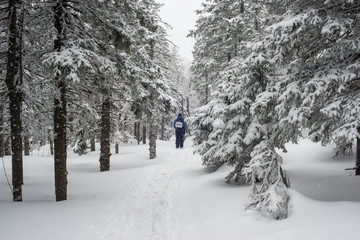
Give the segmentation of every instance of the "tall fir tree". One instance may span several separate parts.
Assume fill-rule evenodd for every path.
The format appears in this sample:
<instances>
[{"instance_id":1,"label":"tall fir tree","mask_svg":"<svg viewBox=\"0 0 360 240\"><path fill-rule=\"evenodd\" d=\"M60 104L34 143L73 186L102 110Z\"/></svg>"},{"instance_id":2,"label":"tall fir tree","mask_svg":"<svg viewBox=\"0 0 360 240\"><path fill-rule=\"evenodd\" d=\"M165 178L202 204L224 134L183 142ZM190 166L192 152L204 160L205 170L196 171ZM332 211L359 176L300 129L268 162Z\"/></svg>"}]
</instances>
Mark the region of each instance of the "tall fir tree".
<instances>
[{"instance_id":1,"label":"tall fir tree","mask_svg":"<svg viewBox=\"0 0 360 240\"><path fill-rule=\"evenodd\" d=\"M233 18L226 20L236 24L230 25L234 27L236 47L237 51L225 66L218 73L218 87L214 94L214 99L207 105L199 109L192 118L196 128L195 137L196 150L203 156L203 163L211 169L215 170L224 164L232 165L235 169L226 177L226 181L238 183L250 182L253 187L250 196L251 202L248 206L278 219L287 218L290 197L287 189L289 183L281 167L281 159L274 149L280 144L274 140L273 129L277 124L276 118L272 118L271 111L275 105L262 105L262 97L269 95L263 95L271 85L274 68L266 49L263 40L265 28L273 20L268 11L260 1L244 1L240 8L234 8L240 12L234 12ZM224 33L213 34L224 37ZM218 3L213 3L220 6L224 2ZM229 7L225 9L233 9Z\"/></svg>"}]
</instances>

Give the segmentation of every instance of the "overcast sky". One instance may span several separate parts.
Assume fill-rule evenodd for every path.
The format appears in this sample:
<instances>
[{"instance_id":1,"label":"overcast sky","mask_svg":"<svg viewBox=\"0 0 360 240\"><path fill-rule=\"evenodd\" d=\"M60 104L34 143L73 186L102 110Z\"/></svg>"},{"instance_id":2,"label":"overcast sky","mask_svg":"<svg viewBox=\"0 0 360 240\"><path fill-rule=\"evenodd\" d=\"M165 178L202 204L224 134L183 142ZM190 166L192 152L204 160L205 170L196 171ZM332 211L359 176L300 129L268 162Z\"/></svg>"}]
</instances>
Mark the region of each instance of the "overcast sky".
<instances>
[{"instance_id":1,"label":"overcast sky","mask_svg":"<svg viewBox=\"0 0 360 240\"><path fill-rule=\"evenodd\" d=\"M163 21L171 25L173 29L169 31L169 39L175 44L179 47L179 53L184 59L192 61L192 49L195 42L193 38L188 38L186 37L189 33L190 30L194 29L195 22L197 18L195 11L201 8L201 4L202 0L156 0L157 2L165 4L161 9L160 15Z\"/></svg>"}]
</instances>

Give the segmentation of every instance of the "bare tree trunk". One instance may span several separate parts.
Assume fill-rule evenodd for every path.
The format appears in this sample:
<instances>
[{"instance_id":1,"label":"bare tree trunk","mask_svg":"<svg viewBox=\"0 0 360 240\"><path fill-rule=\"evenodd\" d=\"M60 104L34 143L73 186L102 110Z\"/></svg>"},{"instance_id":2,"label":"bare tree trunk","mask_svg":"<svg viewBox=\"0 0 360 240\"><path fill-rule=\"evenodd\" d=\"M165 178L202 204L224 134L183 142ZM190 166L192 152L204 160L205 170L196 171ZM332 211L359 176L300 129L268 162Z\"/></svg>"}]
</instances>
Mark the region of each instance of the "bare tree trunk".
<instances>
[{"instance_id":1,"label":"bare tree trunk","mask_svg":"<svg viewBox=\"0 0 360 240\"><path fill-rule=\"evenodd\" d=\"M118 154L119 152L119 145L117 142L115 145L115 153Z\"/></svg>"},{"instance_id":2,"label":"bare tree trunk","mask_svg":"<svg viewBox=\"0 0 360 240\"><path fill-rule=\"evenodd\" d=\"M190 103L188 95L186 98L186 105L187 113L187 117L190 117L191 113L190 115Z\"/></svg>"},{"instance_id":3,"label":"bare tree trunk","mask_svg":"<svg viewBox=\"0 0 360 240\"><path fill-rule=\"evenodd\" d=\"M154 92L151 92L148 111L147 116L149 123L149 158L151 159L155 159L156 157L156 146L157 130L154 123L155 121L155 116L154 116L156 111L155 96ZM152 61L154 59L155 53L155 47L154 49L155 44L155 40L153 39L149 41L150 49L149 55ZM154 76L151 76L151 79L154 80Z\"/></svg>"},{"instance_id":4,"label":"bare tree trunk","mask_svg":"<svg viewBox=\"0 0 360 240\"><path fill-rule=\"evenodd\" d=\"M92 152L96 150L95 141L95 137L92 136L90 142L91 140L91 150Z\"/></svg>"},{"instance_id":5,"label":"bare tree trunk","mask_svg":"<svg viewBox=\"0 0 360 240\"><path fill-rule=\"evenodd\" d=\"M360 137L357 137L356 155L356 162L355 167L356 165L355 175L360 175ZM360 127L358 127L357 130L360 135Z\"/></svg>"},{"instance_id":6,"label":"bare tree trunk","mask_svg":"<svg viewBox=\"0 0 360 240\"><path fill-rule=\"evenodd\" d=\"M134 136L137 140L137 122L134 122Z\"/></svg>"},{"instance_id":7,"label":"bare tree trunk","mask_svg":"<svg viewBox=\"0 0 360 240\"><path fill-rule=\"evenodd\" d=\"M66 84L64 80L58 80L58 88L61 94L61 99L54 98L54 135L54 151L55 173L55 183L56 201L61 201L67 199L67 154L66 131Z\"/></svg>"},{"instance_id":8,"label":"bare tree trunk","mask_svg":"<svg viewBox=\"0 0 360 240\"><path fill-rule=\"evenodd\" d=\"M4 147L5 156L10 156L11 154L11 146L10 137L6 136L5 138L5 142Z\"/></svg>"},{"instance_id":9,"label":"bare tree trunk","mask_svg":"<svg viewBox=\"0 0 360 240\"><path fill-rule=\"evenodd\" d=\"M209 83L208 76L207 72L205 73L206 75L206 79L205 94L205 101L203 105L206 105L209 101L209 86L208 81Z\"/></svg>"},{"instance_id":10,"label":"bare tree trunk","mask_svg":"<svg viewBox=\"0 0 360 240\"><path fill-rule=\"evenodd\" d=\"M21 137L22 129L21 115L22 105L22 95L20 87L22 85L21 62L22 55L21 42L21 14L20 12L22 8L20 0L9 0L8 10L9 28L8 48L7 57L7 70L5 80L8 90L9 103L10 117L11 139L12 165L13 202L22 201L23 168L22 147L22 135Z\"/></svg>"},{"instance_id":11,"label":"bare tree trunk","mask_svg":"<svg viewBox=\"0 0 360 240\"><path fill-rule=\"evenodd\" d=\"M155 123L154 125L155 120L154 116L155 108L155 104L153 99L151 102L150 100L150 106L153 106L149 109L148 110L147 117L149 124L148 130L149 134L149 158L151 159L155 159L156 157L156 145L157 131Z\"/></svg>"},{"instance_id":12,"label":"bare tree trunk","mask_svg":"<svg viewBox=\"0 0 360 240\"><path fill-rule=\"evenodd\" d=\"M181 103L181 111L180 111L184 117L184 99L182 96Z\"/></svg>"},{"instance_id":13,"label":"bare tree trunk","mask_svg":"<svg viewBox=\"0 0 360 240\"><path fill-rule=\"evenodd\" d=\"M29 136L27 135L25 136L24 137L24 154L25 156L29 156L30 154L30 145Z\"/></svg>"},{"instance_id":14,"label":"bare tree trunk","mask_svg":"<svg viewBox=\"0 0 360 240\"><path fill-rule=\"evenodd\" d=\"M0 158L5 156L5 142L4 135L2 134L0 134Z\"/></svg>"},{"instance_id":15,"label":"bare tree trunk","mask_svg":"<svg viewBox=\"0 0 360 240\"><path fill-rule=\"evenodd\" d=\"M45 146L46 142L45 138L44 131L43 127L40 125L41 131L40 135L39 144L41 146Z\"/></svg>"},{"instance_id":16,"label":"bare tree trunk","mask_svg":"<svg viewBox=\"0 0 360 240\"><path fill-rule=\"evenodd\" d=\"M48 129L48 139L50 147L50 152L53 157L54 154L54 144L53 140L52 133L51 129Z\"/></svg>"},{"instance_id":17,"label":"bare tree trunk","mask_svg":"<svg viewBox=\"0 0 360 240\"><path fill-rule=\"evenodd\" d=\"M110 158L111 154L110 149L110 110L111 105L110 104L110 98L106 97L103 102L102 105L101 126L101 138L100 142L101 146L100 151L101 151L100 156L100 171L109 171L110 169Z\"/></svg>"},{"instance_id":18,"label":"bare tree trunk","mask_svg":"<svg viewBox=\"0 0 360 240\"><path fill-rule=\"evenodd\" d=\"M146 144L146 126L143 126L143 144Z\"/></svg>"},{"instance_id":19,"label":"bare tree trunk","mask_svg":"<svg viewBox=\"0 0 360 240\"><path fill-rule=\"evenodd\" d=\"M137 141L139 145L140 143L140 122L138 122L137 125Z\"/></svg>"},{"instance_id":20,"label":"bare tree trunk","mask_svg":"<svg viewBox=\"0 0 360 240\"><path fill-rule=\"evenodd\" d=\"M21 124L21 101L17 101L13 98L10 102L11 108L10 106L11 122L11 140L12 162L12 169L13 197L13 201L22 201L22 195L23 173L23 169L22 146L22 138L21 134L22 130ZM19 98L15 97L17 99Z\"/></svg>"},{"instance_id":21,"label":"bare tree trunk","mask_svg":"<svg viewBox=\"0 0 360 240\"><path fill-rule=\"evenodd\" d=\"M55 80L56 84L60 94L60 99L56 97L54 99L54 157L55 179L55 185L56 201L62 201L67 199L67 157L66 128L67 122L66 118L67 114L66 103L67 102L66 95L66 91L67 91L65 79L61 78L58 76ZM65 16L64 9L66 6L66 0L61 0L56 3L53 9L54 13L54 25L57 32L57 37L54 42L55 51L61 51L62 46L65 39L65 33L64 26Z\"/></svg>"},{"instance_id":22,"label":"bare tree trunk","mask_svg":"<svg viewBox=\"0 0 360 240\"><path fill-rule=\"evenodd\" d=\"M3 104L1 104L0 109L0 158L3 157L4 157L5 153L5 140L3 130L4 132L4 108Z\"/></svg>"},{"instance_id":23,"label":"bare tree trunk","mask_svg":"<svg viewBox=\"0 0 360 240\"><path fill-rule=\"evenodd\" d=\"M165 140L165 117L162 118L161 127L160 140Z\"/></svg>"},{"instance_id":24,"label":"bare tree trunk","mask_svg":"<svg viewBox=\"0 0 360 240\"><path fill-rule=\"evenodd\" d=\"M150 124L149 129L149 152L150 150L149 157L151 159L155 159L156 157L156 129L154 124Z\"/></svg>"}]
</instances>

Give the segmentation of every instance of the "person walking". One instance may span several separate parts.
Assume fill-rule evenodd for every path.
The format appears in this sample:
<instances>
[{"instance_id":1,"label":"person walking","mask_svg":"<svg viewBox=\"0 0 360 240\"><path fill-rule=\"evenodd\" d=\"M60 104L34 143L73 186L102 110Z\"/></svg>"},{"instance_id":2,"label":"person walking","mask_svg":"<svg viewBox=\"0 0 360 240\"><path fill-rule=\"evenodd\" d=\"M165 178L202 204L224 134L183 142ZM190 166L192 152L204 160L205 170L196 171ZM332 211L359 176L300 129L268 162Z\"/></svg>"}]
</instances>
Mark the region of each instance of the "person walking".
<instances>
[{"instance_id":1,"label":"person walking","mask_svg":"<svg viewBox=\"0 0 360 240\"><path fill-rule=\"evenodd\" d=\"M177 119L175 119L174 124L175 131L176 137L176 148L183 148L184 138L184 137L186 130L186 124L183 117L181 113L179 113Z\"/></svg>"}]
</instances>

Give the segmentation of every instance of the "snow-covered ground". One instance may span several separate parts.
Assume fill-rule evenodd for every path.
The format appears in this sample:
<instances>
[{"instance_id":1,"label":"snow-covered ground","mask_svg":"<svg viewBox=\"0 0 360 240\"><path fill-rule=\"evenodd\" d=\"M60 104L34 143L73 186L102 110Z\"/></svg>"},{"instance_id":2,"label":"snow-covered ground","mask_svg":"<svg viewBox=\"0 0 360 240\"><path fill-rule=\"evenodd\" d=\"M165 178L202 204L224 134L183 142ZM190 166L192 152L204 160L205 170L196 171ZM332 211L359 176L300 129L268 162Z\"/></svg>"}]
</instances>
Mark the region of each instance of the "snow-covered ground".
<instances>
[{"instance_id":1,"label":"snow-covered ground","mask_svg":"<svg viewBox=\"0 0 360 240\"><path fill-rule=\"evenodd\" d=\"M53 161L46 149L35 152L31 156L24 159L24 170L23 203L13 203L2 166L0 177L0 240L102 240L236 240L241 239L270 240L274 239L311 240L359 239L357 232L360 216L360 178L343 169L354 166L354 156L341 159L333 159L331 146L325 148L306 140L302 140L299 145L288 145L289 153L283 154L284 166L290 178L293 210L291 215L287 220L277 221L266 218L256 212L243 210L248 202L249 186L233 186L225 184L223 179L230 170L227 166L214 173L208 173L201 165L200 156L192 154L191 142L187 140L185 149L175 149L173 141L169 142L158 141L157 160L148 160L148 145L131 145L121 146L120 153L111 157L111 172L99 173L98 151L85 156L78 156L69 152L68 165L68 201L55 202L54 192ZM4 161L7 173L11 175L10 158L5 156Z\"/></svg>"}]
</instances>

